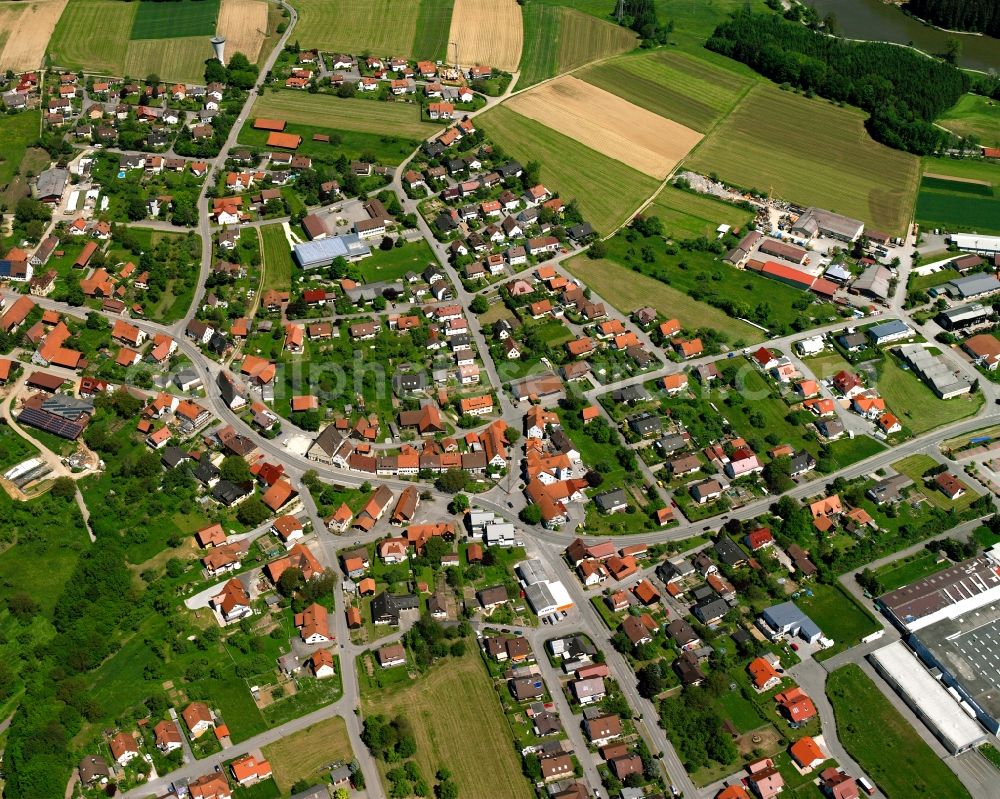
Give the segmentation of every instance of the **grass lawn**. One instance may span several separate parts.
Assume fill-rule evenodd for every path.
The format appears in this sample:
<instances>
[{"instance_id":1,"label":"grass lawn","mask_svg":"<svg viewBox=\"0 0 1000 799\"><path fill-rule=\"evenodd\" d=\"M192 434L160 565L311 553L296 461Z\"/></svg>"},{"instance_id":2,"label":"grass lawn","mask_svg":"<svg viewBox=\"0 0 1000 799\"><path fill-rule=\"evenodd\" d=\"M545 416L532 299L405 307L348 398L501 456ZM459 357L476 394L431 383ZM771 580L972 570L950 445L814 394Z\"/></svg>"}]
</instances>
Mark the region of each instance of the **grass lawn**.
<instances>
[{"instance_id":1,"label":"grass lawn","mask_svg":"<svg viewBox=\"0 0 1000 799\"><path fill-rule=\"evenodd\" d=\"M949 499L932 484L925 484L922 475L929 469L940 464L928 455L916 454L903 459L892 464L893 469L910 477L932 505L947 510L954 510L959 513L967 508L979 497L978 493L970 488L964 495L953 501ZM956 469L952 471L962 480L964 475Z\"/></svg>"},{"instance_id":2,"label":"grass lawn","mask_svg":"<svg viewBox=\"0 0 1000 799\"><path fill-rule=\"evenodd\" d=\"M665 233L676 239L681 240L704 236L710 239L715 237L718 226L724 222L734 229L742 229L753 219L753 213L705 195L697 194L667 185L659 194L645 214L660 218L664 224Z\"/></svg>"},{"instance_id":3,"label":"grass lawn","mask_svg":"<svg viewBox=\"0 0 1000 799\"><path fill-rule=\"evenodd\" d=\"M574 2L571 8L563 5L532 1L524 4L522 11L524 38L520 64L520 76L515 88L523 89L544 80L594 61L631 50L637 42L636 35L627 29L578 10Z\"/></svg>"},{"instance_id":4,"label":"grass lawn","mask_svg":"<svg viewBox=\"0 0 1000 799\"><path fill-rule=\"evenodd\" d=\"M695 149L683 165L702 172L718 174L722 179L747 188L752 187L793 202L818 206L861 219L874 227L895 234L902 233L910 218L919 169L918 158L874 142L863 129L864 115L860 110L841 108L821 99L810 99L782 90L767 81L753 87L733 112Z\"/></svg>"},{"instance_id":5,"label":"grass lawn","mask_svg":"<svg viewBox=\"0 0 1000 799\"><path fill-rule=\"evenodd\" d=\"M878 624L867 611L855 602L839 585L826 585L817 583L808 588L814 593L811 597L801 593L795 602L822 630L824 634L835 642L834 646L822 653L824 659L859 643L862 638L880 629Z\"/></svg>"},{"instance_id":6,"label":"grass lawn","mask_svg":"<svg viewBox=\"0 0 1000 799\"><path fill-rule=\"evenodd\" d=\"M289 290L291 286L291 277L294 266L289 247L282 224L264 225L259 229L263 244L263 256L264 276L262 291L270 289Z\"/></svg>"},{"instance_id":7,"label":"grass lawn","mask_svg":"<svg viewBox=\"0 0 1000 799\"><path fill-rule=\"evenodd\" d=\"M849 465L873 456L887 449L882 443L868 436L857 436L853 439L845 438L829 443L829 450L840 468L844 468Z\"/></svg>"},{"instance_id":8,"label":"grass lawn","mask_svg":"<svg viewBox=\"0 0 1000 799\"><path fill-rule=\"evenodd\" d=\"M830 673L827 683L827 692L835 711L839 737L846 749L889 799L906 799L916 796L962 798L970 795L958 779L858 666L851 664Z\"/></svg>"},{"instance_id":9,"label":"grass lawn","mask_svg":"<svg viewBox=\"0 0 1000 799\"><path fill-rule=\"evenodd\" d=\"M361 261L358 267L366 283L399 279L409 271L420 273L430 264L436 264L436 258L426 241L422 239L388 251L383 251L375 247L372 252L372 256Z\"/></svg>"},{"instance_id":10,"label":"grass lawn","mask_svg":"<svg viewBox=\"0 0 1000 799\"><path fill-rule=\"evenodd\" d=\"M339 717L332 717L263 747L263 754L272 765L275 781L283 793L288 793L295 782L301 779L311 781L322 776L326 766L335 761L349 762L353 756L344 720Z\"/></svg>"},{"instance_id":11,"label":"grass lawn","mask_svg":"<svg viewBox=\"0 0 1000 799\"><path fill-rule=\"evenodd\" d=\"M878 390L884 398L890 411L898 417L903 425L916 435L940 426L951 423L975 414L984 403L981 393L966 395L947 400L940 400L923 381L910 371L903 370L892 357L886 357L880 367Z\"/></svg>"},{"instance_id":12,"label":"grass lawn","mask_svg":"<svg viewBox=\"0 0 1000 799\"><path fill-rule=\"evenodd\" d=\"M909 277L907 288L910 290L925 290L944 284L955 278L956 272L949 268L943 268L936 271L921 275L913 274Z\"/></svg>"},{"instance_id":13,"label":"grass lawn","mask_svg":"<svg viewBox=\"0 0 1000 799\"><path fill-rule=\"evenodd\" d=\"M13 431L8 425L1 425L0 430L0 473L35 455L39 452L36 447Z\"/></svg>"},{"instance_id":14,"label":"grass lawn","mask_svg":"<svg viewBox=\"0 0 1000 799\"><path fill-rule=\"evenodd\" d=\"M816 379L819 380L831 378L841 371L853 371L854 367L850 364L836 351L829 351L822 355L815 357L805 358L804 361L811 371Z\"/></svg>"},{"instance_id":15,"label":"grass lawn","mask_svg":"<svg viewBox=\"0 0 1000 799\"><path fill-rule=\"evenodd\" d=\"M943 564L938 563L935 555L929 551L923 550L915 554L887 565L875 571L875 575L886 591L891 591L928 576L943 568Z\"/></svg>"},{"instance_id":16,"label":"grass lawn","mask_svg":"<svg viewBox=\"0 0 1000 799\"><path fill-rule=\"evenodd\" d=\"M680 52L658 50L627 55L583 70L577 76L658 114L675 121L705 134L733 108L755 82L751 79Z\"/></svg>"},{"instance_id":17,"label":"grass lawn","mask_svg":"<svg viewBox=\"0 0 1000 799\"><path fill-rule=\"evenodd\" d=\"M749 343L762 340L765 333L738 319L733 318L717 308L692 298L684 292L646 275L631 271L622 265L607 259L593 260L583 254L565 263L567 267L574 275L582 280L604 299L626 314L648 304L671 319L676 316L684 327L691 329L710 327L723 333L733 340L743 340Z\"/></svg>"},{"instance_id":18,"label":"grass lawn","mask_svg":"<svg viewBox=\"0 0 1000 799\"><path fill-rule=\"evenodd\" d=\"M177 37L200 36L213 36L216 31L216 22L219 14L220 0L176 0L168 5L154 2L140 3L132 25L131 39L168 39Z\"/></svg>"},{"instance_id":19,"label":"grass lawn","mask_svg":"<svg viewBox=\"0 0 1000 799\"><path fill-rule=\"evenodd\" d=\"M535 121L500 106L477 118L477 125L509 154L525 163L532 161L541 162L541 179L549 189L558 193L564 201L576 200L584 217L601 233L609 233L626 220L659 184L656 180L597 152Z\"/></svg>"},{"instance_id":20,"label":"grass lawn","mask_svg":"<svg viewBox=\"0 0 1000 799\"><path fill-rule=\"evenodd\" d=\"M1000 102L979 95L965 94L959 100L954 107L938 118L936 122L960 136L975 136L982 145L991 146L1000 145Z\"/></svg>"},{"instance_id":21,"label":"grass lawn","mask_svg":"<svg viewBox=\"0 0 1000 799\"><path fill-rule=\"evenodd\" d=\"M19 113L3 116L0 121L0 185L4 185L10 182L18 171L29 145L38 139L40 120L40 111L25 111Z\"/></svg>"},{"instance_id":22,"label":"grass lawn","mask_svg":"<svg viewBox=\"0 0 1000 799\"><path fill-rule=\"evenodd\" d=\"M491 796L495 799L529 799L534 795L527 781L522 778L519 758L511 744L511 732L504 718L494 687L478 655L471 653L459 659L451 658L412 684L385 690L364 698L362 704L364 713L382 713L390 717L401 714L411 722L417 741L416 760L428 780L443 766L450 770L462 796L477 797Z\"/></svg>"},{"instance_id":23,"label":"grass lawn","mask_svg":"<svg viewBox=\"0 0 1000 799\"><path fill-rule=\"evenodd\" d=\"M416 138L403 138L390 135L301 124L287 124L285 131L301 136L302 141L296 153L330 161L342 154L348 159L357 160L370 157L380 164L395 165L403 161L415 150L419 143ZM253 129L249 124L241 129L238 139L239 143L261 149L266 149L267 131ZM330 136L331 142L312 141L314 133Z\"/></svg>"},{"instance_id":24,"label":"grass lawn","mask_svg":"<svg viewBox=\"0 0 1000 799\"><path fill-rule=\"evenodd\" d=\"M310 94L300 91L279 89L266 91L254 104L251 116L282 119L287 122L383 135L389 131L395 136L423 139L441 129L441 124L421 122L417 103L385 102L366 99L346 99L324 94Z\"/></svg>"},{"instance_id":25,"label":"grass lawn","mask_svg":"<svg viewBox=\"0 0 1000 799\"><path fill-rule=\"evenodd\" d=\"M741 734L754 730L761 726L764 722L753 705L743 697L739 690L725 692L718 700L720 711L725 718L732 722Z\"/></svg>"}]
</instances>

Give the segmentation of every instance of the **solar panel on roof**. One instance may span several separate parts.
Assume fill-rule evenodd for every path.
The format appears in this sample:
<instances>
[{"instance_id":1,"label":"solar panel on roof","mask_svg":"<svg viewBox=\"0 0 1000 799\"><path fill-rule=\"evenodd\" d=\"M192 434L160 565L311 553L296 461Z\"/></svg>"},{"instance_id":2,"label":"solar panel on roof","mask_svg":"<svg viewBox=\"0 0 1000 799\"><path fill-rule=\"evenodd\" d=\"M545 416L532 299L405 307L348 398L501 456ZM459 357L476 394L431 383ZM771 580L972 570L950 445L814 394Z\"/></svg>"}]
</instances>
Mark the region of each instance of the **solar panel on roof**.
<instances>
[{"instance_id":1,"label":"solar panel on roof","mask_svg":"<svg viewBox=\"0 0 1000 799\"><path fill-rule=\"evenodd\" d=\"M78 422L73 422L33 408L24 408L18 416L18 422L23 423L68 439L74 440L79 437L85 425Z\"/></svg>"}]
</instances>

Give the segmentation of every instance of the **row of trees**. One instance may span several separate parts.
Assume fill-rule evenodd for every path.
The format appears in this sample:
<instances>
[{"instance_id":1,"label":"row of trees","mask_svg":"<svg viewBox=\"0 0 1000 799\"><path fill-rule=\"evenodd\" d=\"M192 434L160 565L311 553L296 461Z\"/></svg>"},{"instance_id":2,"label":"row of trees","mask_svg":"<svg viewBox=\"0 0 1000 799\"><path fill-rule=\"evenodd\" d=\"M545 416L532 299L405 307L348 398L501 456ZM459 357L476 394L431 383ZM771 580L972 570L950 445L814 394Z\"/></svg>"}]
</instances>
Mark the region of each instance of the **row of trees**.
<instances>
[{"instance_id":1,"label":"row of trees","mask_svg":"<svg viewBox=\"0 0 1000 799\"><path fill-rule=\"evenodd\" d=\"M920 154L932 153L950 140L951 135L933 125L933 120L956 103L960 96L970 89L970 79L955 67L905 48L877 42L852 42L821 34L775 15L741 10L719 25L705 45L710 49L747 64L776 82L785 83L832 100L855 105L869 112L868 129L874 138L892 147Z\"/></svg>"}]
</instances>

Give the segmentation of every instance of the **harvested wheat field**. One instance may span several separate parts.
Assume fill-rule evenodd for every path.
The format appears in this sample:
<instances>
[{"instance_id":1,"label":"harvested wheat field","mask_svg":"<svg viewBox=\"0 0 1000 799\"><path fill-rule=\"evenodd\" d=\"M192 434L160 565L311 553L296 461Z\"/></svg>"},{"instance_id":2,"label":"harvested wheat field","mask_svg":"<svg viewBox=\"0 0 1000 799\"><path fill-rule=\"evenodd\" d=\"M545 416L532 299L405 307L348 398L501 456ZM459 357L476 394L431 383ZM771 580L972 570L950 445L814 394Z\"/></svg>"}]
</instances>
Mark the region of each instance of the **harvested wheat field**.
<instances>
[{"instance_id":1,"label":"harvested wheat field","mask_svg":"<svg viewBox=\"0 0 1000 799\"><path fill-rule=\"evenodd\" d=\"M40 67L51 35L65 7L67 0L45 0L28 4L0 4L0 28L4 33L5 38L0 53L0 68L20 72Z\"/></svg>"},{"instance_id":2,"label":"harvested wheat field","mask_svg":"<svg viewBox=\"0 0 1000 799\"><path fill-rule=\"evenodd\" d=\"M673 168L702 139L701 134L675 122L668 120L601 89L571 76L564 76L510 99L507 104L510 109L539 122L579 142L604 155L619 161L647 175L660 179L665 178Z\"/></svg>"},{"instance_id":3,"label":"harvested wheat field","mask_svg":"<svg viewBox=\"0 0 1000 799\"><path fill-rule=\"evenodd\" d=\"M516 0L455 0L448 41L457 43L457 58L461 65L487 65L508 72L515 72L520 61L523 39L521 7Z\"/></svg>"},{"instance_id":4,"label":"harvested wheat field","mask_svg":"<svg viewBox=\"0 0 1000 799\"><path fill-rule=\"evenodd\" d=\"M229 54L240 52L247 56L250 63L256 63L262 45L267 33L268 7L265 0L222 0L216 31L227 38L226 49Z\"/></svg>"}]
</instances>

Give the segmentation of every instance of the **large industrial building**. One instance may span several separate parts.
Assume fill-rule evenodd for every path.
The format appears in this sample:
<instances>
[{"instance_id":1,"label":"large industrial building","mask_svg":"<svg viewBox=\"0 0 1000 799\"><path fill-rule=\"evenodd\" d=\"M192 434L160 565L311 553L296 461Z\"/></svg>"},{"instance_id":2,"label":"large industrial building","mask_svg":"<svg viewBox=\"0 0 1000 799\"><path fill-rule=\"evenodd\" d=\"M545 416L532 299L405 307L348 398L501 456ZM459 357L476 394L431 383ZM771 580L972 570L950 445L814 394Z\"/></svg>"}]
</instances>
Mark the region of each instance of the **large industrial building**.
<instances>
[{"instance_id":1,"label":"large industrial building","mask_svg":"<svg viewBox=\"0 0 1000 799\"><path fill-rule=\"evenodd\" d=\"M340 236L330 236L295 245L293 249L295 258L300 267L307 269L331 265L334 259L342 257L349 261L356 261L371 255L371 247L354 233L348 233Z\"/></svg>"},{"instance_id":2,"label":"large industrial building","mask_svg":"<svg viewBox=\"0 0 1000 799\"><path fill-rule=\"evenodd\" d=\"M928 667L930 677L939 681L961 712L976 718L986 729L995 734L1000 730L1000 546L995 546L984 555L964 561L880 597L877 602L881 609L902 633L907 644Z\"/></svg>"},{"instance_id":3,"label":"large industrial building","mask_svg":"<svg viewBox=\"0 0 1000 799\"><path fill-rule=\"evenodd\" d=\"M951 753L956 754L976 746L986 740L987 736L983 729L974 719L974 713L968 704L963 705L958 695L947 689L918 662L915 654L908 650L902 642L897 641L871 654L871 660L876 669L896 691Z\"/></svg>"}]
</instances>

